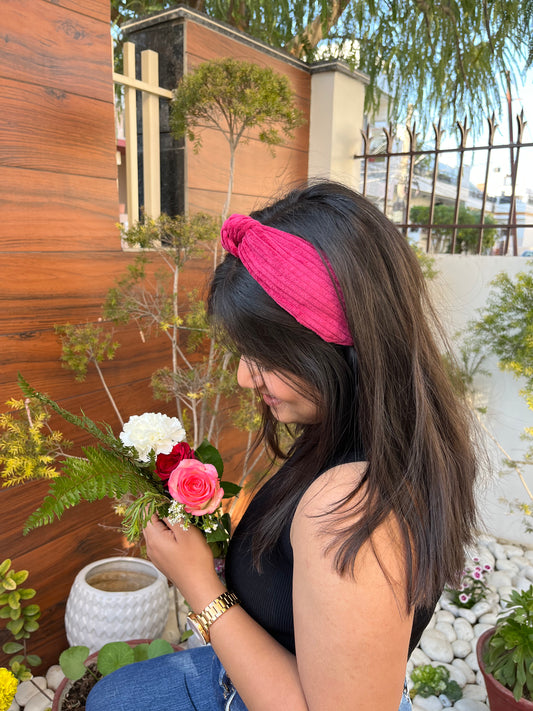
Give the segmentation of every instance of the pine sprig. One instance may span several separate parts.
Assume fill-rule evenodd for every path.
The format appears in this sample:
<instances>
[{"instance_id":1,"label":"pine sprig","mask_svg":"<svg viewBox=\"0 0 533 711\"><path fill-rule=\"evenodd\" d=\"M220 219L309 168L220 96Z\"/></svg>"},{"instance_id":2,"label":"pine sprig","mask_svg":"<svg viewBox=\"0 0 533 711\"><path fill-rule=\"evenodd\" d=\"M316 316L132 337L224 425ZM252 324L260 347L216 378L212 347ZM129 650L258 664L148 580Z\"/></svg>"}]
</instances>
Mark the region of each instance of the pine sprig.
<instances>
[{"instance_id":1,"label":"pine sprig","mask_svg":"<svg viewBox=\"0 0 533 711\"><path fill-rule=\"evenodd\" d=\"M46 406L50 407L54 411L58 414L66 421L86 431L107 447L118 454L125 454L124 447L119 439L115 437L111 427L106 423L102 423L103 430L98 427L91 419L82 413L81 417L74 414L61 407L60 405L46 395L35 390L19 373L18 376L18 383L24 395L27 397L36 399Z\"/></svg>"},{"instance_id":2,"label":"pine sprig","mask_svg":"<svg viewBox=\"0 0 533 711\"><path fill-rule=\"evenodd\" d=\"M109 451L87 446L83 451L85 458L70 457L62 462L63 475L52 481L48 494L39 508L29 516L23 530L24 534L37 527L51 523L55 518L60 519L64 510L75 506L83 500L90 502L106 497L119 498L128 494L136 496L148 492L161 496L156 483L140 475L138 469L125 457Z\"/></svg>"},{"instance_id":3,"label":"pine sprig","mask_svg":"<svg viewBox=\"0 0 533 711\"><path fill-rule=\"evenodd\" d=\"M154 514L158 514L160 518L168 515L169 499L162 494L156 492L152 490L144 493L127 507L123 521L123 530L126 537L129 542L134 542L140 538L143 530Z\"/></svg>"}]
</instances>

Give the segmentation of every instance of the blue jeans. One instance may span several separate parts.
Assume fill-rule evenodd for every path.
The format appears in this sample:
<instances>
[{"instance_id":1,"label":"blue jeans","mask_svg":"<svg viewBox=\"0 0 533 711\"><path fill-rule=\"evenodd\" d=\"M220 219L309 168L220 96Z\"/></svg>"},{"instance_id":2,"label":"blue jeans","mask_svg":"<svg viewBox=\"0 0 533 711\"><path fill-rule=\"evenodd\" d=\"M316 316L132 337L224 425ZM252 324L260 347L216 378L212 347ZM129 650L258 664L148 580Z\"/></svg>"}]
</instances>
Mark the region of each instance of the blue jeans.
<instances>
[{"instance_id":1,"label":"blue jeans","mask_svg":"<svg viewBox=\"0 0 533 711\"><path fill-rule=\"evenodd\" d=\"M226 674L224 669L210 646L204 646L187 650L126 666L105 677L94 686L87 699L86 711L162 711L247 711L246 707ZM398 711L411 711L411 703L405 692Z\"/></svg>"}]
</instances>

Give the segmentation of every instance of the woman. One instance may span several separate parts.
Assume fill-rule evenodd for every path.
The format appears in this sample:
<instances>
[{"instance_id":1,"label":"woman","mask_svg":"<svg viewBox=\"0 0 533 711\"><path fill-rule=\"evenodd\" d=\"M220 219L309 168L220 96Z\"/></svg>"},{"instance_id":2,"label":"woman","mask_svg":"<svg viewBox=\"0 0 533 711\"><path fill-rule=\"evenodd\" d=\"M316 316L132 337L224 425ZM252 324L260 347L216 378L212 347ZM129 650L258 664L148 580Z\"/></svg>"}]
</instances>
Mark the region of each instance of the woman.
<instances>
[{"instance_id":1,"label":"woman","mask_svg":"<svg viewBox=\"0 0 533 711\"><path fill-rule=\"evenodd\" d=\"M466 414L453 393L434 336L424 281L414 253L393 225L368 201L342 185L323 181L295 191L251 217L231 216L222 227L222 244L229 253L214 275L209 300L210 319L241 356L238 372L239 385L256 390L263 402L263 438L274 455L287 461L255 496L233 536L227 561L227 590L215 575L211 554L200 533L153 520L145 533L148 556L183 593L193 611L192 626L211 645L125 668L97 684L86 709L244 710L395 711L411 708L404 687L406 663L432 613L445 582L455 582L463 564L464 546L470 542L475 518L473 495L475 467ZM283 425L291 425L296 438L287 455L282 451L279 438Z\"/></svg>"}]
</instances>

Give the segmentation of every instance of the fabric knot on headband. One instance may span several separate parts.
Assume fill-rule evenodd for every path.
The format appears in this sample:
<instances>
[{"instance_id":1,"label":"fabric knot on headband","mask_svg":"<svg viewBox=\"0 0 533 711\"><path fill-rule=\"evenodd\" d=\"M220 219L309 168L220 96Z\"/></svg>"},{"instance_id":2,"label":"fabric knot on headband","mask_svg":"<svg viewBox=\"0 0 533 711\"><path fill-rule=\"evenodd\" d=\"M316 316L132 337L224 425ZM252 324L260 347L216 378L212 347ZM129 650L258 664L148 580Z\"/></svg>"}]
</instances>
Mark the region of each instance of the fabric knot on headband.
<instances>
[{"instance_id":1,"label":"fabric knot on headband","mask_svg":"<svg viewBox=\"0 0 533 711\"><path fill-rule=\"evenodd\" d=\"M224 222L221 232L221 243L226 250L239 259L250 274L274 301L296 319L299 323L313 331L325 341L341 345L353 345L353 341L347 324L342 293L334 272L326 257L307 241L295 235L262 224L249 216L233 214Z\"/></svg>"}]
</instances>

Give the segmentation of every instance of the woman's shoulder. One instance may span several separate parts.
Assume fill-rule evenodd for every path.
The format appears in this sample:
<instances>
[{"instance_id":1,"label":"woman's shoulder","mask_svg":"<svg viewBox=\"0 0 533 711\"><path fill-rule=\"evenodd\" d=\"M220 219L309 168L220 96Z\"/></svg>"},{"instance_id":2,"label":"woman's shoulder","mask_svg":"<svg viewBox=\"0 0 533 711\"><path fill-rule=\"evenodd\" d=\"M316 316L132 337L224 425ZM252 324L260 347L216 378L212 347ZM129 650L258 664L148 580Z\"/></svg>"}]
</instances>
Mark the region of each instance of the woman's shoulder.
<instances>
[{"instance_id":1,"label":"woman's shoulder","mask_svg":"<svg viewBox=\"0 0 533 711\"><path fill-rule=\"evenodd\" d=\"M363 461L353 461L338 464L326 470L312 482L303 495L296 511L296 516L318 516L325 515L334 508L342 511L344 507L348 506L352 509L356 508L357 501L363 501L365 494L365 488L364 479L367 468L367 463ZM357 491L351 503L341 503Z\"/></svg>"}]
</instances>

